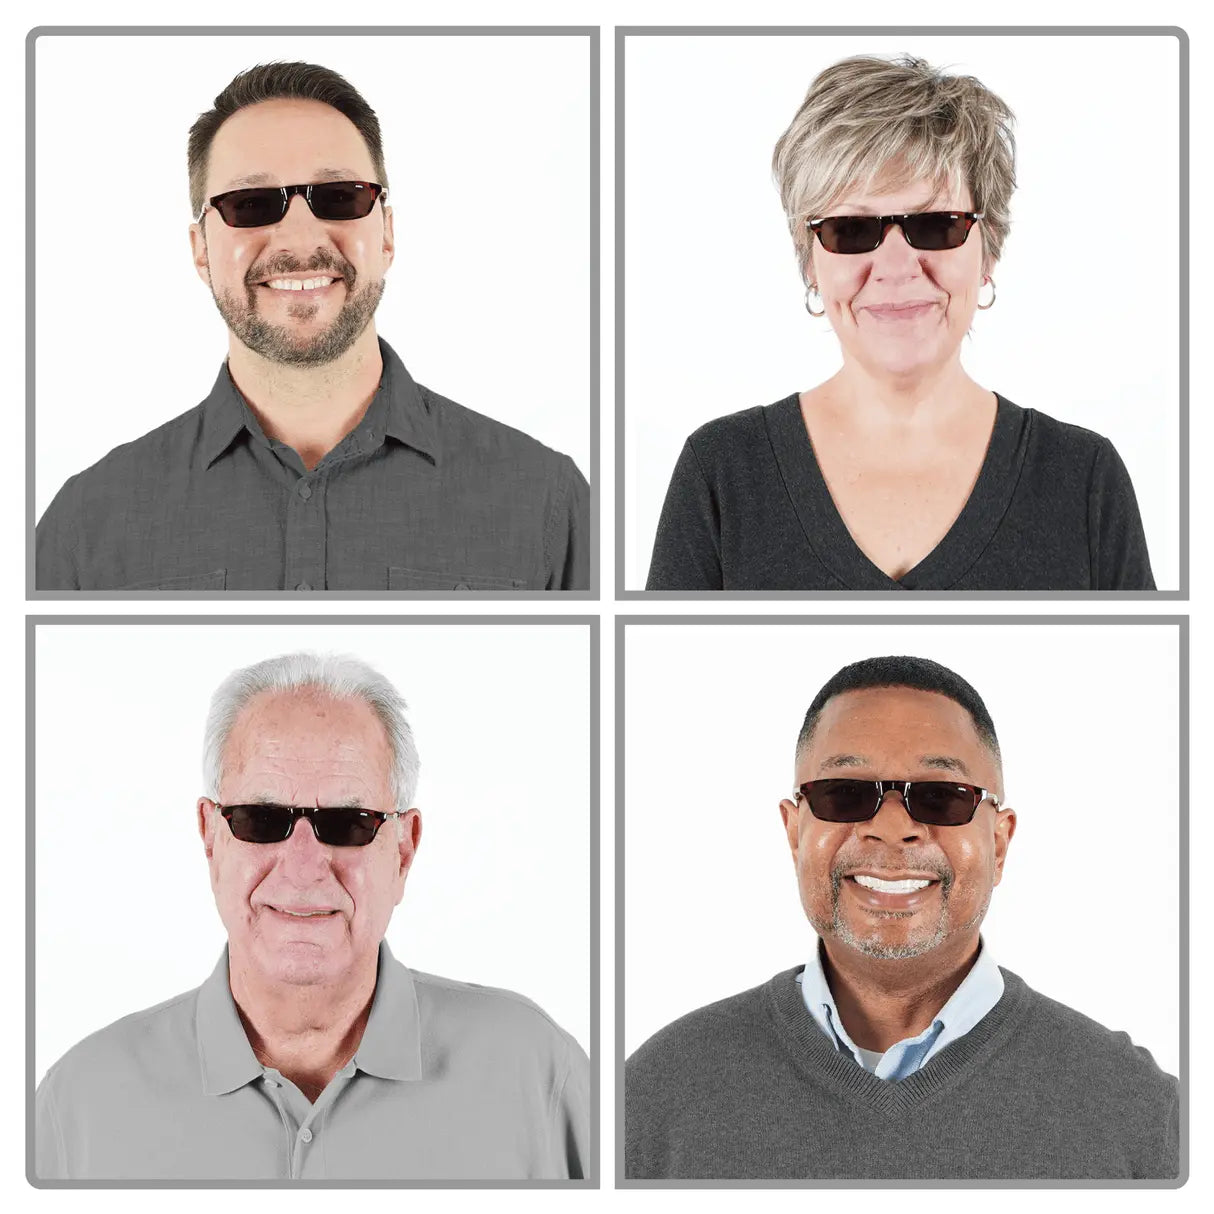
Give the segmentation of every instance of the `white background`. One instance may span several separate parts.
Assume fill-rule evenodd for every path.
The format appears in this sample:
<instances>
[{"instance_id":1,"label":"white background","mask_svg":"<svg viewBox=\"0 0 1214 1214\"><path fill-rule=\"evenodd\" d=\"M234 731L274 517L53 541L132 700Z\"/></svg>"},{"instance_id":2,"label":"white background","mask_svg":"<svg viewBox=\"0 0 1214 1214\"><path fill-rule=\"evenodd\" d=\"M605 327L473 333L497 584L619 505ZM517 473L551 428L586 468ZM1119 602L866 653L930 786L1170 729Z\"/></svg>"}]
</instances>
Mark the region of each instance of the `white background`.
<instances>
[{"instance_id":1,"label":"white background","mask_svg":"<svg viewBox=\"0 0 1214 1214\"><path fill-rule=\"evenodd\" d=\"M1173 37L630 36L625 43L626 135L625 166L625 539L628 588L644 589L660 509L680 449L690 432L715 417L775 401L824 381L842 365L839 345L826 320L807 316L802 282L770 166L773 149L819 71L850 54L909 52L982 82L1005 100L1016 115L1017 177L1009 236L996 269L997 300L990 312L979 312L962 349L962 363L974 380L1017 403L1110 437L1128 468L1138 497L1157 587L1176 590L1180 581L1176 474L1178 465L1178 41Z\"/></svg>"},{"instance_id":2,"label":"white background","mask_svg":"<svg viewBox=\"0 0 1214 1214\"><path fill-rule=\"evenodd\" d=\"M330 67L346 77L378 113L395 219L396 252L375 324L416 380L463 405L513 426L572 457L585 475L590 468L589 321L590 258L589 179L590 53L586 37L89 37L47 36L37 42L37 516L69 475L199 403L209 392L228 349L227 329L190 259L186 140L191 125L238 72L263 61L298 59Z\"/></svg>"},{"instance_id":3,"label":"white background","mask_svg":"<svg viewBox=\"0 0 1214 1214\"><path fill-rule=\"evenodd\" d=\"M879 654L911 654L941 661L971 683L987 705L1001 743L1006 804L1017 811L1016 829L981 932L997 961L1036 989L1148 1047L1163 1070L1179 1075L1178 869L1179 857L1178 631L1174 626L1015 625L705 626L628 626L625 635L625 1051L630 1053L660 1027L693 1009L765 982L778 971L806 963L815 939L801 905L778 804L793 786L795 743L808 707L820 687L846 663Z\"/></svg>"},{"instance_id":4,"label":"white background","mask_svg":"<svg viewBox=\"0 0 1214 1214\"><path fill-rule=\"evenodd\" d=\"M405 696L422 766L415 802L422 814L422 841L386 938L397 959L415 969L518 992L534 1000L588 1050L590 1018L589 885L590 864L589 631L584 625L431 626L405 623L396 626L166 625L46 626L36 633L37 1075L86 1034L200 984L212 971L226 938L212 895L194 808L203 787L200 748L211 693L230 670L295 649L354 654L379 669Z\"/></svg>"},{"instance_id":5,"label":"white background","mask_svg":"<svg viewBox=\"0 0 1214 1214\"><path fill-rule=\"evenodd\" d=\"M614 139L614 24L688 23L804 25L815 20L848 20L873 24L902 25L911 20L938 23L967 20L1045 24L1101 22L1138 25L1147 20L1178 23L1187 29L1191 40L1191 110L1193 115L1191 200L1194 210L1192 329L1195 338L1192 349L1193 400L1191 449L1199 455L1192 463L1200 471L1202 454L1214 449L1214 420L1201 402L1211 399L1214 346L1202 336L1214 330L1214 300L1204 284L1210 261L1202 243L1199 208L1210 195L1210 158L1200 154L1214 110L1214 27L1207 4L1183 0L1147 12L1138 0L1108 0L1096 9L1086 0L1022 0L1014 12L959 12L956 7L929 3L913 14L894 0L869 0L862 9L842 15L811 12L801 0L749 0L743 7L733 0L611 0L512 0L508 13L499 0L463 0L455 15L449 0L415 0L404 13L396 0L367 0L346 19L367 23L442 22L545 24L576 22L601 26L603 167L600 198L602 210L602 347L601 390L604 403L614 400L614 296L613 291L615 191L612 150ZM616 984L612 961L616 937L614 921L616 857L610 815L615 793L615 773L610 757L615 743L613 678L614 642L612 623L618 610L606 584L603 604L601 714L603 819L600 856L602 981L600 988L600 1028L602 1045L600 1101L600 1163L602 1191L560 1193L553 1205L579 1212L628 1210L656 1214L732 1214L746 1198L729 1189L615 1192L617 1110L611 1054L615 1040ZM1214 823L1197 798L1191 822L1191 852L1198 862L1185 864L1199 879L1192 896L1191 1011L1194 1043L1184 1129L1192 1149L1192 1174L1182 1191L1162 1193L1136 1191L1068 1191L1064 1196L1044 1195L1039 1199L1053 1206L1064 1202L1068 1210L1138 1214L1144 1210L1206 1211L1214 1188L1214 1169L1203 1146L1214 1139L1214 1104L1207 1094L1214 1089L1214 1055L1201 1048L1201 1027L1208 1018L1214 994L1208 955L1213 924L1200 881L1206 859L1214 853ZM25 1180L27 1086L20 1046L25 1039L26 1016L21 991L27 917L15 912L4 920L4 937L9 963L9 999L0 1002L4 1039L10 1043L15 1060L10 1070L8 1100L0 1105L0 1188L7 1210L76 1210L86 1204L90 1210L121 1210L126 1214L159 1214L166 1200L163 1191L90 1192L87 1196L32 1191ZM25 602L25 477L0 477L0 517L6 562L0 562L0 633L5 643L3 654L9 674L7 695L0 701L0 720L13 751L7 774L18 806L24 805L24 766L19 753L25 733L25 690L20 674L25 664L25 616L32 608ZM1211 572L1209 519L1214 518L1214 486L1208 476L1197 475L1192 484L1193 554L1191 604L1155 603L1134 604L1136 611L1191 614L1193 622L1191 667L1196 690L1192 697L1193 770L1203 772L1208 748L1204 740L1214 736L1214 702L1207 690L1214 667L1212 600L1214 577ZM0 95L3 99L0 139L9 165L22 166L25 152L25 84L22 41L31 26L48 22L88 24L100 19L96 5L86 0L15 0L0 18L8 52L8 71L0 74ZM193 5L167 12L164 3L153 0L110 0L103 20L117 23L150 24L173 20L191 24L228 19L226 14L204 12ZM15 287L0 294L0 341L15 384L20 384L25 364L24 298ZM601 552L614 552L614 485L615 425L609 404L601 414L602 483L599 487L602 525ZM1120 154L1106 168L1105 185L1095 192L1099 204L1117 205L1128 191L1135 198L1146 190L1136 171L1140 148ZM254 18L325 25L346 17L323 0L294 0L290 5L266 6ZM896 1194L877 1194L875 1199L892 1201L907 1214L938 1214L942 1204L955 1201L934 1191L903 1191ZM461 1214L481 1198L462 1190L430 1190L420 1199L427 1211ZM989 1214L1022 1214L1027 1196L1019 1188L984 1190L977 1199ZM531 1214L545 1202L530 1191L500 1191L485 1199L503 1214ZM33 613L130 613L131 603L62 603L34 605ZM173 1207L184 1214L211 1214L217 1194L205 1189L174 1191ZM291 1192L292 1208L304 1214L330 1214L335 1199L333 1193L302 1189ZM23 906L27 880L17 850L25 843L24 833L11 844L8 873L12 908ZM787 1214L802 1214L809 1199L803 1191L764 1191L761 1200L764 1208ZM9 191L5 214L13 257L18 257L24 190ZM1123 604L1096 603L1028 604L1016 606L1026 614L1042 611L1113 612L1124 610ZM232 1190L219 1196L225 1208L237 1214L266 1208L265 1194ZM94 197L81 183L80 204L66 238L81 244L90 233L83 224ZM646 612L716 615L720 606L699 602L684 604L644 604ZM945 605L901 595L896 607L901 618L940 613ZM197 38L180 51L182 71L207 60L206 44ZM222 603L206 605L217 615L232 612L283 611L280 605ZM796 291L796 273L787 244L779 255L782 291ZM965 603L966 614L1007 613L1010 606L1004 601ZM747 614L783 613L788 605L775 602L747 603ZM442 605L454 615L475 614L481 609L474 603ZM197 603L155 605L161 612L198 612ZM519 603L517 611L586 609L554 603L549 607ZM892 605L875 611L872 602L855 605L857 615L887 614ZM748 400L729 402L716 412L746 404L756 385L752 375L746 382ZM105 89L79 96L79 109L83 113ZM75 738L83 729L65 717L61 730ZM1077 59L1075 93L1082 95L1083 63ZM1136 70L1123 84L1128 92L1140 92ZM183 241L181 257L186 261L184 228L174 226L172 239ZM1137 971L1137 959L1130 960L1124 969L1128 985ZM777 213L764 221L781 233L777 202L771 203ZM759 815L777 812L765 798L756 810ZM491 610L505 615L515 609L511 604L496 604ZM351 615L366 610L366 604L348 604ZM1012 890L1012 872L997 896ZM837 1200L873 1201L847 1193ZM13 409L19 413L19 387L14 389ZM1125 854L1133 855L1135 840L1128 841ZM789 303L794 311L801 306L799 295ZM992 921L1003 912L993 902ZM15 440L19 445L24 436L18 424ZM791 711L803 711L807 703L799 701ZM1132 242L1127 234L1124 246L1133 254ZM1013 844L1019 847L1029 836L1022 834ZM625 605L621 614L636 610L635 605ZM972 1200L968 1195L954 1195L957 1201ZM1187 464L1191 453L1186 448L1182 455ZM306 605L299 604L300 615L307 615ZM984 687L984 694L993 698L993 689ZM195 734L190 734L190 746L197 746ZM223 334L215 329L217 348ZM779 767L781 789L786 778ZM1111 341L1106 349L1117 353ZM783 750L779 762L788 762ZM352 1197L362 1203L362 1193Z\"/></svg>"}]
</instances>

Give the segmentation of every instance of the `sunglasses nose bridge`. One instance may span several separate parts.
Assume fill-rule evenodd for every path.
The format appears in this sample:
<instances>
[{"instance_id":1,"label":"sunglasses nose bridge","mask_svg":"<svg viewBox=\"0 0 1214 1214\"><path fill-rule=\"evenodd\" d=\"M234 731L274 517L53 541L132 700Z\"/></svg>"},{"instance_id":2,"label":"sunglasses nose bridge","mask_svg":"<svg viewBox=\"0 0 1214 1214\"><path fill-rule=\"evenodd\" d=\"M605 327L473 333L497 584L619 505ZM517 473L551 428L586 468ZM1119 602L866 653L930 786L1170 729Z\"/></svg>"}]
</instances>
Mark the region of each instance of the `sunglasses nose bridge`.
<instances>
[{"instance_id":1,"label":"sunglasses nose bridge","mask_svg":"<svg viewBox=\"0 0 1214 1214\"><path fill-rule=\"evenodd\" d=\"M887 798L891 793L895 794L905 816L913 821L917 822L911 813L907 800L906 784L899 781L881 781L877 806L873 818L880 814L886 803Z\"/></svg>"},{"instance_id":2,"label":"sunglasses nose bridge","mask_svg":"<svg viewBox=\"0 0 1214 1214\"><path fill-rule=\"evenodd\" d=\"M291 817L287 837L281 842L290 843L299 833L298 828L303 824L307 832L297 840L295 846L310 847L308 836L317 844L323 845L317 832L313 809L309 807L297 807ZM306 824L301 823L301 819L306 820Z\"/></svg>"},{"instance_id":3,"label":"sunglasses nose bridge","mask_svg":"<svg viewBox=\"0 0 1214 1214\"><path fill-rule=\"evenodd\" d=\"M887 246L892 229L896 229L901 244L908 250L914 251L914 247L908 239L900 217L882 217L882 224L878 248L882 248ZM897 241L894 245L896 248Z\"/></svg>"}]
</instances>

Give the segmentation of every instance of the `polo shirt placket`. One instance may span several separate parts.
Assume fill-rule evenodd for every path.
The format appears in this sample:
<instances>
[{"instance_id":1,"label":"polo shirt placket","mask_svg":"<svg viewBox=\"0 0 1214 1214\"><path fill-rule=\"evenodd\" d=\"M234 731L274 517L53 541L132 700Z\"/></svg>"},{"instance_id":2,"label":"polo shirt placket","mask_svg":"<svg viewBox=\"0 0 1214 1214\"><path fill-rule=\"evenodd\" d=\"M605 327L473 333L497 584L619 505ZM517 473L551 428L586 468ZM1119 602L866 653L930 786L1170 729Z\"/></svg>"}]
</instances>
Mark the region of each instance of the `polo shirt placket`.
<instances>
[{"instance_id":1,"label":"polo shirt placket","mask_svg":"<svg viewBox=\"0 0 1214 1214\"><path fill-rule=\"evenodd\" d=\"M275 1068L264 1068L263 1081L265 1089L278 1110L286 1135L286 1154L289 1179L326 1179L322 1134L327 1113L355 1074L355 1064L352 1059L337 1073L314 1103L310 1103L296 1085Z\"/></svg>"}]
</instances>

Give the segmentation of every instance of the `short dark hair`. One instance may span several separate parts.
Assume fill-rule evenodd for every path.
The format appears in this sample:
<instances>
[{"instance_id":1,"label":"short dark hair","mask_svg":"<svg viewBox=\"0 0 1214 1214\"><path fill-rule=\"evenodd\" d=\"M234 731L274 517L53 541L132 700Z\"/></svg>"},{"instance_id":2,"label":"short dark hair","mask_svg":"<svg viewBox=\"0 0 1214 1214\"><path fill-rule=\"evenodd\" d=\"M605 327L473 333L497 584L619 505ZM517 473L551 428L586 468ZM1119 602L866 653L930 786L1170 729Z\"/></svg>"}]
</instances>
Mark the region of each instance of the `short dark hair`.
<instances>
[{"instance_id":1,"label":"short dark hair","mask_svg":"<svg viewBox=\"0 0 1214 1214\"><path fill-rule=\"evenodd\" d=\"M980 739L999 760L1000 749L993 721L981 697L967 681L950 669L933 660L910 656L884 656L864 659L843 667L818 691L807 712L797 741L796 754L800 754L809 741L824 707L829 700L845 692L887 687L904 687L943 695L953 700L966 710Z\"/></svg>"},{"instance_id":2,"label":"short dark hair","mask_svg":"<svg viewBox=\"0 0 1214 1214\"><path fill-rule=\"evenodd\" d=\"M368 147L378 182L386 188L388 181L384 164L380 126L376 114L358 91L343 77L331 69L302 62L272 62L258 65L238 74L214 100L214 108L200 115L190 129L188 141L188 164L190 199L193 216L197 217L203 208L206 176L211 145L220 126L240 109L268 100L287 99L315 100L331 106L346 116L358 130Z\"/></svg>"}]
</instances>

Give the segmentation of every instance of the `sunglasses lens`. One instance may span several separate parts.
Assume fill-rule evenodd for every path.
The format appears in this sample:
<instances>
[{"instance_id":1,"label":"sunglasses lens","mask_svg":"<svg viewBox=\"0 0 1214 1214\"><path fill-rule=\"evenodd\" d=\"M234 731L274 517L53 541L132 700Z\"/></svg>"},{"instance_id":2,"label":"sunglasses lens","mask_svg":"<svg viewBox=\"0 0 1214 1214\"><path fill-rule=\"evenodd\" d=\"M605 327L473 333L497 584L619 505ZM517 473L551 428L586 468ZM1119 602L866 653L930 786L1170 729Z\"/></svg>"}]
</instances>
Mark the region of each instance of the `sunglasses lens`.
<instances>
[{"instance_id":1,"label":"sunglasses lens","mask_svg":"<svg viewBox=\"0 0 1214 1214\"><path fill-rule=\"evenodd\" d=\"M864 820L872 816L876 803L875 784L871 781L840 779L815 780L808 786L808 798L811 811L818 819L834 822L851 822Z\"/></svg>"},{"instance_id":2,"label":"sunglasses lens","mask_svg":"<svg viewBox=\"0 0 1214 1214\"><path fill-rule=\"evenodd\" d=\"M928 825L961 825L971 820L975 808L974 795L967 786L941 782L915 782L911 786L912 815L916 820Z\"/></svg>"},{"instance_id":3,"label":"sunglasses lens","mask_svg":"<svg viewBox=\"0 0 1214 1214\"><path fill-rule=\"evenodd\" d=\"M361 218L369 214L375 204L376 192L367 182L338 182L313 185L311 191L312 208L317 217L324 220L347 220Z\"/></svg>"},{"instance_id":4,"label":"sunglasses lens","mask_svg":"<svg viewBox=\"0 0 1214 1214\"><path fill-rule=\"evenodd\" d=\"M249 805L230 807L225 814L233 834L239 840L255 843L267 843L281 841L288 836L292 815L281 807Z\"/></svg>"},{"instance_id":5,"label":"sunglasses lens","mask_svg":"<svg viewBox=\"0 0 1214 1214\"><path fill-rule=\"evenodd\" d=\"M838 217L825 219L818 230L823 245L830 253L851 254L871 251L877 247L881 232L880 220L876 217L861 216L857 217Z\"/></svg>"},{"instance_id":6,"label":"sunglasses lens","mask_svg":"<svg viewBox=\"0 0 1214 1214\"><path fill-rule=\"evenodd\" d=\"M918 250L935 251L957 248L965 242L969 227L969 221L964 215L948 213L924 213L905 217L903 230L908 242Z\"/></svg>"},{"instance_id":7,"label":"sunglasses lens","mask_svg":"<svg viewBox=\"0 0 1214 1214\"><path fill-rule=\"evenodd\" d=\"M266 226L277 222L283 217L282 192L275 188L253 188L244 190L233 191L216 203L216 208L227 225L234 227L247 227Z\"/></svg>"},{"instance_id":8,"label":"sunglasses lens","mask_svg":"<svg viewBox=\"0 0 1214 1214\"><path fill-rule=\"evenodd\" d=\"M367 812L354 809L317 810L312 817L319 841L330 846L365 846L373 840L378 830L379 820Z\"/></svg>"}]
</instances>

